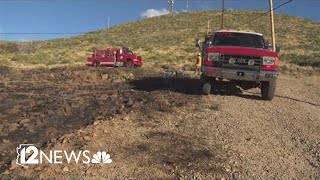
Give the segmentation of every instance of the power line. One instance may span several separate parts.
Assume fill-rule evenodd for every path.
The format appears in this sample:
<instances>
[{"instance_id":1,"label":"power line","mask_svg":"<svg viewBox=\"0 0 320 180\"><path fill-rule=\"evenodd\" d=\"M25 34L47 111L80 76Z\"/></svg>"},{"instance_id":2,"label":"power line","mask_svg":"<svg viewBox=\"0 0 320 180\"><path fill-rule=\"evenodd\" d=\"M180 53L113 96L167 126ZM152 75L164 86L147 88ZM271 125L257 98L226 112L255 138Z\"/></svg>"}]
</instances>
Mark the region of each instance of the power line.
<instances>
[{"instance_id":1,"label":"power line","mask_svg":"<svg viewBox=\"0 0 320 180\"><path fill-rule=\"evenodd\" d=\"M31 33L27 32L11 33L2 32L1 34L0 32L0 35L10 35L8 36L13 35L80 35L88 33L89 33L91 32L87 32L71 33L64 33L56 32L58 33L52 32L47 33L45 32L46 33L40 32L33 32Z\"/></svg>"},{"instance_id":2,"label":"power line","mask_svg":"<svg viewBox=\"0 0 320 180\"><path fill-rule=\"evenodd\" d=\"M52 32L45 33L39 32L31 32L33 33L26 32L10 33L9 33L4 32L0 33L2 35L76 35L88 33L90 32L84 32L72 33L68 33Z\"/></svg>"},{"instance_id":3,"label":"power line","mask_svg":"<svg viewBox=\"0 0 320 180\"><path fill-rule=\"evenodd\" d=\"M20 32L14 33L4 32L0 32L0 35L79 35L89 33L91 32ZM264 13L261 15L242 24L240 26L244 25L248 23L250 23L269 13L272 11L270 9L268 12ZM280 8L284 6L293 1L294 0L288 0L288 1L272 9L273 10L279 9ZM169 5L171 5L171 12L173 12L173 8L174 0L168 0ZM200 1L209 1L207 0L197 0ZM0 2L2 1L6 1L4 0L0 0ZM180 0L176 0L178 1Z\"/></svg>"},{"instance_id":4,"label":"power line","mask_svg":"<svg viewBox=\"0 0 320 180\"><path fill-rule=\"evenodd\" d=\"M288 0L288 1L276 7L271 10L267 11L269 12L264 13L261 15L246 22L240 25L241 26L252 22L260 18L261 17L267 15L265 14L269 14L272 10L274 10L278 9L288 4L293 1L295 0Z\"/></svg>"}]
</instances>

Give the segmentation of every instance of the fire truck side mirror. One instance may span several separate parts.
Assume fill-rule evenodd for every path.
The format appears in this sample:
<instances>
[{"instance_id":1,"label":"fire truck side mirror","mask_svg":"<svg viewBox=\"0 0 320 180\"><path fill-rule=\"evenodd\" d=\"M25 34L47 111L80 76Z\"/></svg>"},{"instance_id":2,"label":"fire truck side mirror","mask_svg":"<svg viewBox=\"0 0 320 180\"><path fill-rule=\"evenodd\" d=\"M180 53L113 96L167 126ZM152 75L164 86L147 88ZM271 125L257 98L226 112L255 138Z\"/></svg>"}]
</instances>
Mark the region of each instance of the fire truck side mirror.
<instances>
[{"instance_id":1,"label":"fire truck side mirror","mask_svg":"<svg viewBox=\"0 0 320 180\"><path fill-rule=\"evenodd\" d=\"M279 53L280 53L282 46L280 45L276 45L276 52ZM267 48L270 50L272 50L273 46L272 44L268 44Z\"/></svg>"},{"instance_id":2,"label":"fire truck side mirror","mask_svg":"<svg viewBox=\"0 0 320 180\"><path fill-rule=\"evenodd\" d=\"M276 52L279 53L280 53L282 46L280 45L278 46L277 44L276 48Z\"/></svg>"},{"instance_id":3,"label":"fire truck side mirror","mask_svg":"<svg viewBox=\"0 0 320 180\"><path fill-rule=\"evenodd\" d=\"M196 47L200 47L201 46L201 42L200 39L196 38L195 41L195 45Z\"/></svg>"}]
</instances>

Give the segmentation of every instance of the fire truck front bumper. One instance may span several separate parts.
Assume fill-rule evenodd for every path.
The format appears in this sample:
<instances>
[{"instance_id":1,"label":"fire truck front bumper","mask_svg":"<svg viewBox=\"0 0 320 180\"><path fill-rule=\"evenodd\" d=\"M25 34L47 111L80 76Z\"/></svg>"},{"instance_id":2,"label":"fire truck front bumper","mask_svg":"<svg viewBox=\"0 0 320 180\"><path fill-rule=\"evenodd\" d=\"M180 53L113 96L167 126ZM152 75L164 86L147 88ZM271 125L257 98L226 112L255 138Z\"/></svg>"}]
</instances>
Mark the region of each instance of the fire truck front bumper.
<instances>
[{"instance_id":1,"label":"fire truck front bumper","mask_svg":"<svg viewBox=\"0 0 320 180\"><path fill-rule=\"evenodd\" d=\"M91 62L86 62L87 67L88 66L92 66L94 64Z\"/></svg>"},{"instance_id":2,"label":"fire truck front bumper","mask_svg":"<svg viewBox=\"0 0 320 180\"><path fill-rule=\"evenodd\" d=\"M261 70L259 71L253 70L233 69L220 68L212 67L203 67L202 70L202 74L205 76L209 77L226 79L230 80L243 81L254 81L259 82L268 81L276 79L279 75L280 74L276 71L265 71Z\"/></svg>"},{"instance_id":3,"label":"fire truck front bumper","mask_svg":"<svg viewBox=\"0 0 320 180\"><path fill-rule=\"evenodd\" d=\"M143 66L143 62L141 61L133 61L134 65L139 67Z\"/></svg>"}]
</instances>

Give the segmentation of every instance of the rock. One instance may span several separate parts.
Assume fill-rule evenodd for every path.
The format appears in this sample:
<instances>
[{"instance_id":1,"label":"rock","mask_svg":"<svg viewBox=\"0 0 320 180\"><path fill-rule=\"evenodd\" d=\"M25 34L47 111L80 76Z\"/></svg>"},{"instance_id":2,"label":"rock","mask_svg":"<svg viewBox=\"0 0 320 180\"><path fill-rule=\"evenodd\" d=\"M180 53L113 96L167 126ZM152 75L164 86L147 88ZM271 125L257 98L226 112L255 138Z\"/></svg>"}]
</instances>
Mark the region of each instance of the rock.
<instances>
[{"instance_id":1,"label":"rock","mask_svg":"<svg viewBox=\"0 0 320 180\"><path fill-rule=\"evenodd\" d=\"M103 120L106 118L103 116L97 116L95 119L96 121Z\"/></svg>"},{"instance_id":2,"label":"rock","mask_svg":"<svg viewBox=\"0 0 320 180\"><path fill-rule=\"evenodd\" d=\"M124 112L125 106L123 105L117 110L117 114L122 114Z\"/></svg>"},{"instance_id":3,"label":"rock","mask_svg":"<svg viewBox=\"0 0 320 180\"><path fill-rule=\"evenodd\" d=\"M55 138L53 138L49 141L52 143L56 143L57 141L57 139Z\"/></svg>"},{"instance_id":4,"label":"rock","mask_svg":"<svg viewBox=\"0 0 320 180\"><path fill-rule=\"evenodd\" d=\"M87 174L91 174L92 172L92 168L89 167L85 172Z\"/></svg>"},{"instance_id":5,"label":"rock","mask_svg":"<svg viewBox=\"0 0 320 180\"><path fill-rule=\"evenodd\" d=\"M39 175L39 179L46 179L47 177L46 173L42 173Z\"/></svg>"},{"instance_id":6,"label":"rock","mask_svg":"<svg viewBox=\"0 0 320 180\"><path fill-rule=\"evenodd\" d=\"M102 80L108 80L110 78L109 74L103 74L101 77Z\"/></svg>"},{"instance_id":7,"label":"rock","mask_svg":"<svg viewBox=\"0 0 320 180\"><path fill-rule=\"evenodd\" d=\"M52 110L48 110L47 113L48 116L52 116L55 115L55 112Z\"/></svg>"},{"instance_id":8,"label":"rock","mask_svg":"<svg viewBox=\"0 0 320 180\"><path fill-rule=\"evenodd\" d=\"M62 169L64 172L69 172L69 168L67 166Z\"/></svg>"},{"instance_id":9,"label":"rock","mask_svg":"<svg viewBox=\"0 0 320 180\"><path fill-rule=\"evenodd\" d=\"M120 79L113 79L112 82L115 83L119 83L124 82Z\"/></svg>"},{"instance_id":10,"label":"rock","mask_svg":"<svg viewBox=\"0 0 320 180\"><path fill-rule=\"evenodd\" d=\"M125 121L126 121L130 120L129 116L125 116L121 119Z\"/></svg>"},{"instance_id":11,"label":"rock","mask_svg":"<svg viewBox=\"0 0 320 180\"><path fill-rule=\"evenodd\" d=\"M134 102L131 97L127 100L126 105L131 107L132 106L134 105Z\"/></svg>"},{"instance_id":12,"label":"rock","mask_svg":"<svg viewBox=\"0 0 320 180\"><path fill-rule=\"evenodd\" d=\"M231 168L229 167L225 167L225 171L227 172L231 172Z\"/></svg>"},{"instance_id":13,"label":"rock","mask_svg":"<svg viewBox=\"0 0 320 180\"><path fill-rule=\"evenodd\" d=\"M34 133L35 131L35 126L34 125L30 125L25 127L27 131Z\"/></svg>"},{"instance_id":14,"label":"rock","mask_svg":"<svg viewBox=\"0 0 320 180\"><path fill-rule=\"evenodd\" d=\"M128 80L134 80L135 78L135 77L131 72L128 76Z\"/></svg>"},{"instance_id":15,"label":"rock","mask_svg":"<svg viewBox=\"0 0 320 180\"><path fill-rule=\"evenodd\" d=\"M101 123L99 122L101 121L97 120L92 124L95 126L99 125Z\"/></svg>"},{"instance_id":16,"label":"rock","mask_svg":"<svg viewBox=\"0 0 320 180\"><path fill-rule=\"evenodd\" d=\"M14 131L16 131L20 125L16 123L12 123L14 124L10 124L8 128L9 132Z\"/></svg>"},{"instance_id":17,"label":"rock","mask_svg":"<svg viewBox=\"0 0 320 180\"><path fill-rule=\"evenodd\" d=\"M38 166L33 170L37 171L41 171L42 170L40 166Z\"/></svg>"},{"instance_id":18,"label":"rock","mask_svg":"<svg viewBox=\"0 0 320 180\"><path fill-rule=\"evenodd\" d=\"M85 136L83 139L87 141L91 140L92 139L88 136Z\"/></svg>"},{"instance_id":19,"label":"rock","mask_svg":"<svg viewBox=\"0 0 320 180\"><path fill-rule=\"evenodd\" d=\"M19 121L19 125L20 123L23 127L27 127L30 122L30 119L23 119Z\"/></svg>"},{"instance_id":20,"label":"rock","mask_svg":"<svg viewBox=\"0 0 320 180\"><path fill-rule=\"evenodd\" d=\"M16 160L13 160L11 161L10 170L13 170L20 167L20 166L16 164Z\"/></svg>"},{"instance_id":21,"label":"rock","mask_svg":"<svg viewBox=\"0 0 320 180\"><path fill-rule=\"evenodd\" d=\"M67 144L69 141L67 138L65 138L61 141L63 142L61 143L63 146Z\"/></svg>"},{"instance_id":22,"label":"rock","mask_svg":"<svg viewBox=\"0 0 320 180\"><path fill-rule=\"evenodd\" d=\"M65 107L62 108L62 110L65 115L69 115L72 114L72 108L69 104L65 104Z\"/></svg>"},{"instance_id":23,"label":"rock","mask_svg":"<svg viewBox=\"0 0 320 180\"><path fill-rule=\"evenodd\" d=\"M43 124L43 121L40 119L36 119L35 121L35 125L38 126L39 126ZM29 129L28 128L28 130L29 130ZM31 131L31 130L30 129L30 131Z\"/></svg>"},{"instance_id":24,"label":"rock","mask_svg":"<svg viewBox=\"0 0 320 180\"><path fill-rule=\"evenodd\" d=\"M3 139L3 143L6 144L10 143L12 141L5 139Z\"/></svg>"}]
</instances>

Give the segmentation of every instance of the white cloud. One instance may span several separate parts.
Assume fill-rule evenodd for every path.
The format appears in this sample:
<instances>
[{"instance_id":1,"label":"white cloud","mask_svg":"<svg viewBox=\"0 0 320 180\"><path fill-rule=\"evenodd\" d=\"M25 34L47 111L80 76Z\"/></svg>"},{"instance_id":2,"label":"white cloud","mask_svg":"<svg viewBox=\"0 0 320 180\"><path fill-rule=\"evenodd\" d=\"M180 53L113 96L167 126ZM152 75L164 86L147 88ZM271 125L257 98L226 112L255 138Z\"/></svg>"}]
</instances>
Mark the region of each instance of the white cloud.
<instances>
[{"instance_id":1,"label":"white cloud","mask_svg":"<svg viewBox=\"0 0 320 180\"><path fill-rule=\"evenodd\" d=\"M149 9L147 10L141 14L142 19L143 18L147 18L159 16L168 14L170 13L169 10L165 9L155 10L157 9Z\"/></svg>"}]
</instances>

